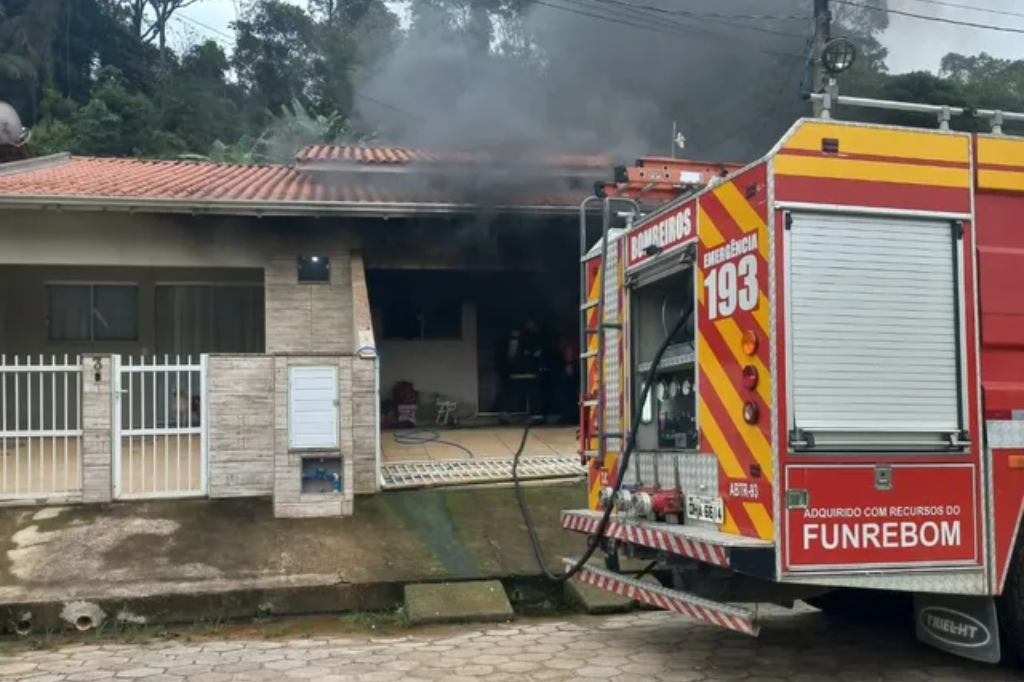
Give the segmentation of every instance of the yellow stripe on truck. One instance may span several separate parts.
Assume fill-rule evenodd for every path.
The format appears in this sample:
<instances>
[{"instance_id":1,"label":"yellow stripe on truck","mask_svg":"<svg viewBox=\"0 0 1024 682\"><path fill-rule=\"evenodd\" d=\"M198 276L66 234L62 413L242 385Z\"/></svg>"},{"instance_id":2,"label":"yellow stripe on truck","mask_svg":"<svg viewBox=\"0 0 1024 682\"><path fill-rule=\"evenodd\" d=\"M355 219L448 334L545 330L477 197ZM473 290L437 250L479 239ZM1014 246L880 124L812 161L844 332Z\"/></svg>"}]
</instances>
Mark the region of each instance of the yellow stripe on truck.
<instances>
[{"instance_id":1,"label":"yellow stripe on truck","mask_svg":"<svg viewBox=\"0 0 1024 682\"><path fill-rule=\"evenodd\" d=\"M781 154L774 159L775 170L778 175L889 183L952 188L969 188L971 184L969 168L953 168L913 164L858 160L839 157L821 157L799 156Z\"/></svg>"},{"instance_id":2,"label":"yellow stripe on truck","mask_svg":"<svg viewBox=\"0 0 1024 682\"><path fill-rule=\"evenodd\" d=\"M768 541L774 541L774 524L764 504L759 502L743 502L744 508L751 520L760 539Z\"/></svg>"},{"instance_id":3,"label":"yellow stripe on truck","mask_svg":"<svg viewBox=\"0 0 1024 682\"><path fill-rule=\"evenodd\" d=\"M1024 139L1010 139L979 136L977 143L977 165L982 166L991 165L1006 166L1008 171L1017 168L1024 172Z\"/></svg>"},{"instance_id":4,"label":"yellow stripe on truck","mask_svg":"<svg viewBox=\"0 0 1024 682\"><path fill-rule=\"evenodd\" d=\"M810 121L803 123L790 139L784 144L783 149L822 152L822 139L835 139L840 141L840 154L860 155L890 158L895 161L904 160L930 161L969 164L970 156L970 138L962 134L886 129Z\"/></svg>"},{"instance_id":5,"label":"yellow stripe on truck","mask_svg":"<svg viewBox=\"0 0 1024 682\"><path fill-rule=\"evenodd\" d=\"M1024 192L1024 171L1019 172L1000 170L994 170L980 169L978 172L978 188L984 190L1011 191Z\"/></svg>"},{"instance_id":6,"label":"yellow stripe on truck","mask_svg":"<svg viewBox=\"0 0 1024 682\"><path fill-rule=\"evenodd\" d=\"M1024 140L1018 139L995 138L979 136L977 143L978 188L984 190L1024 192Z\"/></svg>"}]
</instances>

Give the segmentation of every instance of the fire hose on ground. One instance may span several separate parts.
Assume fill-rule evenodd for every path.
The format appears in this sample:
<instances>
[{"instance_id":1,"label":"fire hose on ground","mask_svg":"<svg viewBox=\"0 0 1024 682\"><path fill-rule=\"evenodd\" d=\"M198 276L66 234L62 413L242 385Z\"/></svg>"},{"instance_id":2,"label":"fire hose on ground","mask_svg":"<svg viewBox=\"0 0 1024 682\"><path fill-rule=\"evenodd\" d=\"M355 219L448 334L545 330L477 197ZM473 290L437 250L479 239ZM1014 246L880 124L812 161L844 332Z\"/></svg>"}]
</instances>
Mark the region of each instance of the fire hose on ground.
<instances>
[{"instance_id":1,"label":"fire hose on ground","mask_svg":"<svg viewBox=\"0 0 1024 682\"><path fill-rule=\"evenodd\" d=\"M553 573L547 564L531 514L525 500L525 494L517 472L521 457L525 449L531 429L529 420L523 431L522 438L513 460L512 477L518 502L538 565L542 573L548 580L558 583L567 582L588 563L600 545L615 506L611 501L606 507L596 531L591 537L584 555L568 570L560 574ZM641 405L645 404L652 385L651 378L655 376L663 358L673 339L682 329L693 308L692 303L690 308L681 315L673 328L667 335L654 357L637 404ZM627 472L630 459L635 447L636 436L640 426L642 411L638 409L632 420L623 452L619 472ZM618 475L615 480L612 497L613 501L623 485L624 476Z\"/></svg>"}]
</instances>

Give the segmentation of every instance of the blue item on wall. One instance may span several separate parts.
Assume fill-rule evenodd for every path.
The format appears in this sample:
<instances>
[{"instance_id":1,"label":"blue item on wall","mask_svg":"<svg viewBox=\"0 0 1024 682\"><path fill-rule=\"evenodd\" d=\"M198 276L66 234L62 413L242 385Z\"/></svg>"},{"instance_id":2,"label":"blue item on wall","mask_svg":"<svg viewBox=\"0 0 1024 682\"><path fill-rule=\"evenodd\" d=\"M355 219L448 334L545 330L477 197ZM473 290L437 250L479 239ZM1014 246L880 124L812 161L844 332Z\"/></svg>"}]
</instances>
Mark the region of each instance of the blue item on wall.
<instances>
[{"instance_id":1,"label":"blue item on wall","mask_svg":"<svg viewBox=\"0 0 1024 682\"><path fill-rule=\"evenodd\" d=\"M331 481L332 491L335 493L341 493L341 474L328 472L327 469L319 468L314 471L315 472L303 474L303 480L308 480Z\"/></svg>"}]
</instances>

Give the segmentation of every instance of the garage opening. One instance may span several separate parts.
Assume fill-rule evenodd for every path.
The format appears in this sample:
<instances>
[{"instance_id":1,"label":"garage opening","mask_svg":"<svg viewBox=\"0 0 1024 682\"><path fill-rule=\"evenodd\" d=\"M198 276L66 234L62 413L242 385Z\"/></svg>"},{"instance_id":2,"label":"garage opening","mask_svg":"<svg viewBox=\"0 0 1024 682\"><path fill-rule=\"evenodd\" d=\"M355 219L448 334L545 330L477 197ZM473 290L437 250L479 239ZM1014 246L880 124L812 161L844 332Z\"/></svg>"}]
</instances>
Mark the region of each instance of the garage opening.
<instances>
[{"instance_id":1,"label":"garage opening","mask_svg":"<svg viewBox=\"0 0 1024 682\"><path fill-rule=\"evenodd\" d=\"M407 480L418 484L505 479L510 475L510 462L520 442L526 412L542 413L544 422L535 426L524 455L531 460L526 466L556 476L579 475L576 435L578 412L576 377L569 370L559 346L575 334L575 295L551 295L549 279L517 273L455 271L367 270L367 280L381 365L382 453L386 472L391 471L396 486ZM511 335L525 329L531 321L536 327L545 362L534 393L510 390L504 357ZM540 399L539 407L528 402Z\"/></svg>"}]
</instances>

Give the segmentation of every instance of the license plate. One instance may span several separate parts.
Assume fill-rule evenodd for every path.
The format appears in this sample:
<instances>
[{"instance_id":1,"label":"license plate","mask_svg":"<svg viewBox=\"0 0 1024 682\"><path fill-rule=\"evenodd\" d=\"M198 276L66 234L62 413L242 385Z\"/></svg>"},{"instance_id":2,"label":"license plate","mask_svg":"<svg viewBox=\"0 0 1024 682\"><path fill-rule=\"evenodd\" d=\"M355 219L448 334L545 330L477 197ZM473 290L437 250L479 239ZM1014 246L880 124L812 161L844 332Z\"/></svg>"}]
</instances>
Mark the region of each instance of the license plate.
<instances>
[{"instance_id":1,"label":"license plate","mask_svg":"<svg viewBox=\"0 0 1024 682\"><path fill-rule=\"evenodd\" d=\"M724 523L724 507L721 498L713 497L691 496L686 496L686 514L688 519L696 521L704 521L719 524Z\"/></svg>"}]
</instances>

